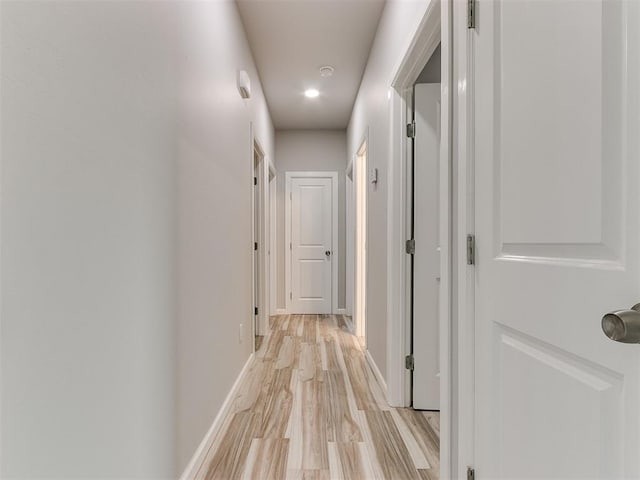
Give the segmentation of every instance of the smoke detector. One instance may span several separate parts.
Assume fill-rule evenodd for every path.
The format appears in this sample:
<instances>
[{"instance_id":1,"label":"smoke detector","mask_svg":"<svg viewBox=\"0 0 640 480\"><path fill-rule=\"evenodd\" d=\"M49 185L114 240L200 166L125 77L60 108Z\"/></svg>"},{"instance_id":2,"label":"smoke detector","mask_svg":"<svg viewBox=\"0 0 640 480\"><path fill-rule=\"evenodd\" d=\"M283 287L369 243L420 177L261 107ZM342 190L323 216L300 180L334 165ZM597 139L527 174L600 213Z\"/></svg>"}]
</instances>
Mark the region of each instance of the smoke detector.
<instances>
[{"instance_id":1,"label":"smoke detector","mask_svg":"<svg viewBox=\"0 0 640 480\"><path fill-rule=\"evenodd\" d=\"M323 66L321 66L319 70L320 72L321 77L328 77L332 76L335 70L334 67L327 65Z\"/></svg>"}]
</instances>

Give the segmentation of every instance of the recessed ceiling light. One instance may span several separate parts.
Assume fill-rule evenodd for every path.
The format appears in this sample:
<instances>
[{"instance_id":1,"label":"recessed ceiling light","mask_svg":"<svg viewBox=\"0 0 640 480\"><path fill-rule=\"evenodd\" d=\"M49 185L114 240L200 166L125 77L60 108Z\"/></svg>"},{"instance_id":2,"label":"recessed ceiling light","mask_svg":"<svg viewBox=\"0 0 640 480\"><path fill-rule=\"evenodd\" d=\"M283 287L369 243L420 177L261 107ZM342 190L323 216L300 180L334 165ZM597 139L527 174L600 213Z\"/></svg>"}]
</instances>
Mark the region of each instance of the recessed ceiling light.
<instances>
[{"instance_id":1,"label":"recessed ceiling light","mask_svg":"<svg viewBox=\"0 0 640 480\"><path fill-rule=\"evenodd\" d=\"M304 93L307 98L315 98L319 96L319 91L316 89L310 88L312 89L307 89Z\"/></svg>"},{"instance_id":2,"label":"recessed ceiling light","mask_svg":"<svg viewBox=\"0 0 640 480\"><path fill-rule=\"evenodd\" d=\"M331 65L327 65L325 66L321 66L319 70L322 77L328 77L332 76L335 70L334 67L330 66Z\"/></svg>"}]
</instances>

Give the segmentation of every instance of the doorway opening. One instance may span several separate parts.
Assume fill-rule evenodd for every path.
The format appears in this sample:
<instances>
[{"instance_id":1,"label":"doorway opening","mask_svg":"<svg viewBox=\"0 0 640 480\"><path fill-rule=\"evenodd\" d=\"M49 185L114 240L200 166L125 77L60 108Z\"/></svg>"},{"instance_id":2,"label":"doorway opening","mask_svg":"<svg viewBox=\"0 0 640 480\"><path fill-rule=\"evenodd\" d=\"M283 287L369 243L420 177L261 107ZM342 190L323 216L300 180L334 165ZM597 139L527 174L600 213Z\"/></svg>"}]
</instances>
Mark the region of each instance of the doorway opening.
<instances>
[{"instance_id":1,"label":"doorway opening","mask_svg":"<svg viewBox=\"0 0 640 480\"><path fill-rule=\"evenodd\" d=\"M451 285L454 268L452 262L452 227L456 220L452 217L451 122L453 111L451 100L451 49L452 5L436 0L430 4L396 72L389 94L393 121L392 136L392 160L389 171L388 250L388 311L387 376L388 398L391 405L431 411L439 420L440 435L439 450L441 478L452 478L457 475L452 469L452 447L457 448L457 437L452 425L451 368L457 347L452 339L451 303Z\"/></svg>"},{"instance_id":2,"label":"doorway opening","mask_svg":"<svg viewBox=\"0 0 640 480\"><path fill-rule=\"evenodd\" d=\"M413 107L413 151L411 166L411 180L409 184L412 238L410 311L411 329L411 356L413 363L411 373L411 405L414 409L440 411L439 306L440 284L440 249L439 174L441 95L440 46L438 46L417 79L412 91Z\"/></svg>"},{"instance_id":3,"label":"doorway opening","mask_svg":"<svg viewBox=\"0 0 640 480\"><path fill-rule=\"evenodd\" d=\"M253 168L252 172L253 176L252 204L253 210L253 223L252 227L253 237L253 319L252 326L254 341L254 351L259 350L266 332L262 331L262 326L260 320L261 309L264 311L264 305L262 292L263 288L264 277L262 257L261 253L264 248L260 248L264 226L263 197L263 192L264 174L263 170L264 154L256 141L254 141L253 148Z\"/></svg>"}]
</instances>

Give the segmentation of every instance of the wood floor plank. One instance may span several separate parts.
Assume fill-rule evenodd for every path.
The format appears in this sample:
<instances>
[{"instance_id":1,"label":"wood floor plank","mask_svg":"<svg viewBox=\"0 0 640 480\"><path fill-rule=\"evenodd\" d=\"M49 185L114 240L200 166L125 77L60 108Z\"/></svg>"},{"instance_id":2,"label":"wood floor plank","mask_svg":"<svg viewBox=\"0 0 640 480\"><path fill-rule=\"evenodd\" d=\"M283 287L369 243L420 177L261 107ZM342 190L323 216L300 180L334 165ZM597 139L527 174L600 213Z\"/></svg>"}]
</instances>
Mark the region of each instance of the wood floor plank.
<instances>
[{"instance_id":1,"label":"wood floor plank","mask_svg":"<svg viewBox=\"0 0 640 480\"><path fill-rule=\"evenodd\" d=\"M328 451L324 417L323 392L326 382L313 381L302 382L302 470L329 470Z\"/></svg>"},{"instance_id":2,"label":"wood floor plank","mask_svg":"<svg viewBox=\"0 0 640 480\"><path fill-rule=\"evenodd\" d=\"M269 319L270 328L247 373L215 438L211 440L194 479L201 480L303 479L368 480L399 480L418 479L439 480L439 416L437 412L417 412L410 409L392 409L386 402L385 395L367 361L363 344L350 332L348 323L342 315L279 315Z\"/></svg>"},{"instance_id":3,"label":"wood floor plank","mask_svg":"<svg viewBox=\"0 0 640 480\"><path fill-rule=\"evenodd\" d=\"M209 464L204 477L205 480L232 480L241 479L243 474L251 443L255 435L255 431L257 427L257 420L255 414L248 412L240 412L235 414L229 426L219 447L215 453Z\"/></svg>"},{"instance_id":4,"label":"wood floor plank","mask_svg":"<svg viewBox=\"0 0 640 480\"><path fill-rule=\"evenodd\" d=\"M266 346L266 350L264 355L264 359L269 360L273 360L277 359L285 334L282 330L276 330L271 332L269 336L265 340Z\"/></svg>"},{"instance_id":5,"label":"wood floor plank","mask_svg":"<svg viewBox=\"0 0 640 480\"><path fill-rule=\"evenodd\" d=\"M305 315L303 322L304 326L303 337L303 343L316 343L316 324L318 321L317 316L313 315Z\"/></svg>"},{"instance_id":6,"label":"wood floor plank","mask_svg":"<svg viewBox=\"0 0 640 480\"><path fill-rule=\"evenodd\" d=\"M301 344L301 349L300 353L299 366L300 377L301 381L308 381L313 380L316 376L317 365L316 356L319 355L317 344L313 343L305 343L307 342Z\"/></svg>"},{"instance_id":7,"label":"wood floor plank","mask_svg":"<svg viewBox=\"0 0 640 480\"><path fill-rule=\"evenodd\" d=\"M296 343L293 337L289 336L285 336L283 339L282 344L280 348L275 366L276 369L281 369L289 367L293 367L294 357L295 359L295 353Z\"/></svg>"},{"instance_id":8,"label":"wood floor plank","mask_svg":"<svg viewBox=\"0 0 640 480\"><path fill-rule=\"evenodd\" d=\"M362 352L350 347L342 351L345 364L349 380L351 384L357 403L358 409L363 410L379 410L378 404L372 392L368 378L367 371L366 360Z\"/></svg>"},{"instance_id":9,"label":"wood floor plank","mask_svg":"<svg viewBox=\"0 0 640 480\"><path fill-rule=\"evenodd\" d=\"M341 373L333 371L326 371L327 385L324 392L325 396L324 403L326 411L327 431L327 440L333 442L359 442L363 441L362 434L357 422L352 416L344 377Z\"/></svg>"},{"instance_id":10,"label":"wood floor plank","mask_svg":"<svg viewBox=\"0 0 640 480\"><path fill-rule=\"evenodd\" d=\"M429 422L429 418L421 412L406 408L400 408L395 411L402 418L412 434L432 469L439 470L439 434L436 433Z\"/></svg>"},{"instance_id":11,"label":"wood floor plank","mask_svg":"<svg viewBox=\"0 0 640 480\"><path fill-rule=\"evenodd\" d=\"M291 411L293 399L293 394L290 388L292 372L294 372L291 368L277 370L269 389L261 400L262 404L259 427L256 432L256 437L261 438L284 438ZM258 413L258 408L254 410Z\"/></svg>"},{"instance_id":12,"label":"wood floor plank","mask_svg":"<svg viewBox=\"0 0 640 480\"><path fill-rule=\"evenodd\" d=\"M330 480L329 469L325 470L303 470L302 475L302 480Z\"/></svg>"},{"instance_id":13,"label":"wood floor plank","mask_svg":"<svg viewBox=\"0 0 640 480\"><path fill-rule=\"evenodd\" d=\"M439 480L439 475L436 470L426 469L420 469L418 470L419 478L422 480Z\"/></svg>"},{"instance_id":14,"label":"wood floor plank","mask_svg":"<svg viewBox=\"0 0 640 480\"><path fill-rule=\"evenodd\" d=\"M403 440L403 441L409 452L414 465L418 469L428 469L432 467L426 458L426 454L411 430L395 409L391 409L390 412L392 418Z\"/></svg>"},{"instance_id":15,"label":"wood floor plank","mask_svg":"<svg viewBox=\"0 0 640 480\"><path fill-rule=\"evenodd\" d=\"M254 439L252 443L248 462L243 475L243 480L280 480L285 477L289 444L290 439L284 439L276 438L274 439Z\"/></svg>"},{"instance_id":16,"label":"wood floor plank","mask_svg":"<svg viewBox=\"0 0 640 480\"><path fill-rule=\"evenodd\" d=\"M409 453L406 446L391 417L390 412L382 411L373 411L369 410L364 412L370 429L378 461L382 469L385 478L392 479L414 479L418 478L417 471L412 463Z\"/></svg>"},{"instance_id":17,"label":"wood floor plank","mask_svg":"<svg viewBox=\"0 0 640 480\"><path fill-rule=\"evenodd\" d=\"M338 453L338 457L340 469L339 474L343 479L366 479L366 475L367 475L360 452L360 449L357 442L337 442L335 447Z\"/></svg>"}]
</instances>

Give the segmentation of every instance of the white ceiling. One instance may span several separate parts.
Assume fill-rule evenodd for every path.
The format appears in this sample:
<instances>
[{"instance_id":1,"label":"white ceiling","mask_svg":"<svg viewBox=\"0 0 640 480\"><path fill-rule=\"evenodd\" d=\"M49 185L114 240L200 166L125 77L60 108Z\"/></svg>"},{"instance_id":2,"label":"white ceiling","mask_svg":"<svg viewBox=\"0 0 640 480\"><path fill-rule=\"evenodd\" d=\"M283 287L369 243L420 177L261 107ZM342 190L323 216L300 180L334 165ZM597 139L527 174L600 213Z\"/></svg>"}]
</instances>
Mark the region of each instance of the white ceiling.
<instances>
[{"instance_id":1,"label":"white ceiling","mask_svg":"<svg viewBox=\"0 0 640 480\"><path fill-rule=\"evenodd\" d=\"M346 129L384 4L384 0L237 0L240 12L260 76L275 127L281 129ZM319 68L324 65L332 65L335 69L333 76L325 78L320 77ZM315 99L307 99L303 94L306 88L317 88L321 95Z\"/></svg>"}]
</instances>

